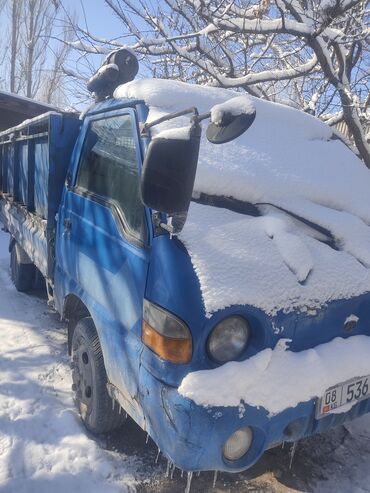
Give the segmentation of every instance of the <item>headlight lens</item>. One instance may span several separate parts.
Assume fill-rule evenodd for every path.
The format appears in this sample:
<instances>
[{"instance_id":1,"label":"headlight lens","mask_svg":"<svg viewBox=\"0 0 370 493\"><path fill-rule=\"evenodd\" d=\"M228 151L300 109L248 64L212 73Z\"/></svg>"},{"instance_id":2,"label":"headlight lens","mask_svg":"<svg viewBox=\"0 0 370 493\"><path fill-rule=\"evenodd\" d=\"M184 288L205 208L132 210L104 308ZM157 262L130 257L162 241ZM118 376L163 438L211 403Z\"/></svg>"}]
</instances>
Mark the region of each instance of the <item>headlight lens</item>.
<instances>
[{"instance_id":1,"label":"headlight lens","mask_svg":"<svg viewBox=\"0 0 370 493\"><path fill-rule=\"evenodd\" d=\"M249 340L250 330L248 323L245 319L239 316L232 316L225 319L216 325L209 337L207 346L210 356L217 362L222 363L236 359L244 350Z\"/></svg>"},{"instance_id":2,"label":"headlight lens","mask_svg":"<svg viewBox=\"0 0 370 493\"><path fill-rule=\"evenodd\" d=\"M244 427L234 432L226 441L223 448L223 452L224 456L227 460L234 461L241 459L247 452L252 444L253 434L252 430L248 427Z\"/></svg>"}]
</instances>

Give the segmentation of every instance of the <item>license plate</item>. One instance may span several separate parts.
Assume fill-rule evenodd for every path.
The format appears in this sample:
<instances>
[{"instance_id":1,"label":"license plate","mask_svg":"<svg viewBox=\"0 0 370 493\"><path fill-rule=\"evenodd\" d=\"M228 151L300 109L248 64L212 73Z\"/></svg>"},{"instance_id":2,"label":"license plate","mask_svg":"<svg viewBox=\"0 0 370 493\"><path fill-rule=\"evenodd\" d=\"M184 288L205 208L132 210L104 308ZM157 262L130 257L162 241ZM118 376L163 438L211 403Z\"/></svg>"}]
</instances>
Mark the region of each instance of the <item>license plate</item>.
<instances>
[{"instance_id":1,"label":"license plate","mask_svg":"<svg viewBox=\"0 0 370 493\"><path fill-rule=\"evenodd\" d=\"M370 397L370 375L367 376L355 378L348 381L329 388L325 393L318 401L316 409L316 418L319 419L327 415L343 408L349 404L355 403ZM342 412L346 412L344 408Z\"/></svg>"}]
</instances>

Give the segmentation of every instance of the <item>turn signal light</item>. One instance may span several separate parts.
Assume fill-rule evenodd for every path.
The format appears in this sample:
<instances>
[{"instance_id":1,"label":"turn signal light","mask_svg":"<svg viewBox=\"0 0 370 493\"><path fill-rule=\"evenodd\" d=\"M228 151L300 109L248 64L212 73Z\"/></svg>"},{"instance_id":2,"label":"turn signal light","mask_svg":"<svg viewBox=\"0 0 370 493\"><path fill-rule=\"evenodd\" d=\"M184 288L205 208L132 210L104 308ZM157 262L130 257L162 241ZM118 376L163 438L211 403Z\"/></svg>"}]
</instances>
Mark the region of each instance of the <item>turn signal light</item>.
<instances>
[{"instance_id":1,"label":"turn signal light","mask_svg":"<svg viewBox=\"0 0 370 493\"><path fill-rule=\"evenodd\" d=\"M159 333L144 320L143 319L142 330L142 342L155 353L162 358L173 363L182 364L187 363L190 361L192 353L192 343L191 339L175 338L169 337Z\"/></svg>"}]
</instances>

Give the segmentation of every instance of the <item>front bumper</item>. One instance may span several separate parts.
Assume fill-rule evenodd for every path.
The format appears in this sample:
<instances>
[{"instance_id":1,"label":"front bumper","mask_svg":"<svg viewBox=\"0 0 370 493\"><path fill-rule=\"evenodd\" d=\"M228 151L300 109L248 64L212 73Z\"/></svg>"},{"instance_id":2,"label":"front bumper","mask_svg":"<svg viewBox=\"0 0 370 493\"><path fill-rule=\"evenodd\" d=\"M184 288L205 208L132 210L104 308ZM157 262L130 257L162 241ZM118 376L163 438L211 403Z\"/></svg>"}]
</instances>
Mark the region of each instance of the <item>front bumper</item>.
<instances>
[{"instance_id":1,"label":"front bumper","mask_svg":"<svg viewBox=\"0 0 370 493\"><path fill-rule=\"evenodd\" d=\"M270 417L265 409L253 407L244 404L237 407L203 407L181 396L176 389L161 382L141 365L140 372L140 400L145 415L147 431L166 457L178 467L187 471L215 470L233 472L245 470L257 462L265 450L278 443L285 441L293 441L323 431L370 412L370 398L358 403L345 413L329 415L319 420L315 418L316 399L303 403ZM234 462L227 461L223 456L223 444L235 430L246 426L252 427L253 433L253 442L245 456Z\"/></svg>"}]
</instances>

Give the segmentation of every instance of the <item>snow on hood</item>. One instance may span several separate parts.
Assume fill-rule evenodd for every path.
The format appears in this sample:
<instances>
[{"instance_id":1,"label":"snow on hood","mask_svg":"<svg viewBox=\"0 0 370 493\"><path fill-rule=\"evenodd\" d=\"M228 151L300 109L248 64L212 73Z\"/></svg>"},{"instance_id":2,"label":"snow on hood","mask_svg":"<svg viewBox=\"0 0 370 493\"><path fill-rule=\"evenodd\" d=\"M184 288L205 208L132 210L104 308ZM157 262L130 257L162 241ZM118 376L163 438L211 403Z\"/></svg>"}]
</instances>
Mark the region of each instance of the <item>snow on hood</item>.
<instances>
[{"instance_id":1,"label":"snow on hood","mask_svg":"<svg viewBox=\"0 0 370 493\"><path fill-rule=\"evenodd\" d=\"M330 231L335 241L335 248L322 242L323 235L275 207L260 206L262 215L258 217L245 216L228 210L191 203L187 221L180 237L188 249L199 280L206 311L208 315L222 308L236 304L247 304L255 306L270 314L283 310L317 308L332 300L349 298L370 291L370 171L341 141L332 139L332 130L320 120L295 109L251 97L256 111L256 120L242 136L227 144L215 145L208 142L203 132L193 196L200 193L230 197L250 203L270 203L290 211ZM187 84L177 81L149 79L133 81L116 89L114 96L143 99L149 107L148 122L167 113L194 106L202 113L241 94L234 91ZM153 134L186 126L190 118L182 117L153 127Z\"/></svg>"},{"instance_id":2,"label":"snow on hood","mask_svg":"<svg viewBox=\"0 0 370 493\"><path fill-rule=\"evenodd\" d=\"M281 344L272 349L265 349L254 356L242 362L229 362L216 369L199 371L190 373L184 378L178 390L180 394L203 406L239 406L241 402L257 407L263 406L272 416L290 407L294 407L300 402L306 402L316 397L321 397L327 389L335 385L339 382L345 382L353 378L369 375L370 371L369 353L370 349L370 337L359 335L347 339L337 338L330 342L302 352L287 351L285 347ZM354 402L339 410L346 413L357 402Z\"/></svg>"}]
</instances>

